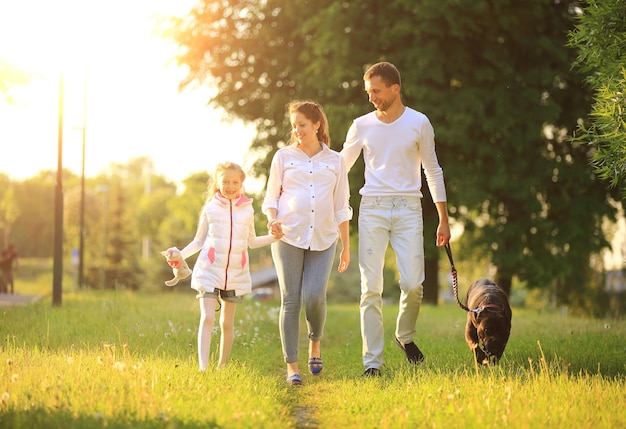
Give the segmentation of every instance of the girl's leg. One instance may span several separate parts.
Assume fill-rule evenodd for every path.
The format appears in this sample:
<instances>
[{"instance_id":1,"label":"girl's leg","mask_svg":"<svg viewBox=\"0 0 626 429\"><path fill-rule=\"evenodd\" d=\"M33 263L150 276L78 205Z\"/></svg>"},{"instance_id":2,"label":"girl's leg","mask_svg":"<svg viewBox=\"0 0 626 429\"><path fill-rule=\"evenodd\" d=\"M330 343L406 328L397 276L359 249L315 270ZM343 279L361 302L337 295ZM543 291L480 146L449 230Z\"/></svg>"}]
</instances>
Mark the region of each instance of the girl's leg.
<instances>
[{"instance_id":1,"label":"girl's leg","mask_svg":"<svg viewBox=\"0 0 626 429\"><path fill-rule=\"evenodd\" d=\"M231 353L234 337L234 322L237 303L228 301L222 301L222 306L220 318L221 337L220 340L220 348L218 368L226 367Z\"/></svg>"},{"instance_id":2,"label":"girl's leg","mask_svg":"<svg viewBox=\"0 0 626 429\"><path fill-rule=\"evenodd\" d=\"M200 309L200 319L198 333L198 349L199 367L200 371L205 371L208 365L211 343L211 336L214 324L215 318L216 299L213 297L204 297L199 299Z\"/></svg>"}]
</instances>

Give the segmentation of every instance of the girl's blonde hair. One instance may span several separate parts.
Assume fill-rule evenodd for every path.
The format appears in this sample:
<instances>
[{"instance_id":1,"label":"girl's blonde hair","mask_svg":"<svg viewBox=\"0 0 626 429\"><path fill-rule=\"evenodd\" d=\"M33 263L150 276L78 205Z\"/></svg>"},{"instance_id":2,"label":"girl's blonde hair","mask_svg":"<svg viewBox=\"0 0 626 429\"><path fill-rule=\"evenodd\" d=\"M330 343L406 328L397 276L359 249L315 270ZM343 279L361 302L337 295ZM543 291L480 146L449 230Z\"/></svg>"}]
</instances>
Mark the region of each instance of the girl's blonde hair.
<instances>
[{"instance_id":1,"label":"girl's blonde hair","mask_svg":"<svg viewBox=\"0 0 626 429\"><path fill-rule=\"evenodd\" d=\"M219 177L223 172L227 170L231 170L239 173L241 176L242 183L245 181L246 175L242 167L236 163L230 162L224 162L217 165L214 172L212 177L208 179L207 184L206 198L205 201L210 201L219 189Z\"/></svg>"},{"instance_id":2,"label":"girl's blonde hair","mask_svg":"<svg viewBox=\"0 0 626 429\"><path fill-rule=\"evenodd\" d=\"M312 101L304 100L306 101L293 101L288 104L287 109L288 118L295 113L301 113L308 119L315 123L319 122L320 126L318 130L318 140L330 147L331 138L330 140L328 120L321 105ZM290 133L290 138L289 143L293 143L297 140L293 133Z\"/></svg>"}]
</instances>

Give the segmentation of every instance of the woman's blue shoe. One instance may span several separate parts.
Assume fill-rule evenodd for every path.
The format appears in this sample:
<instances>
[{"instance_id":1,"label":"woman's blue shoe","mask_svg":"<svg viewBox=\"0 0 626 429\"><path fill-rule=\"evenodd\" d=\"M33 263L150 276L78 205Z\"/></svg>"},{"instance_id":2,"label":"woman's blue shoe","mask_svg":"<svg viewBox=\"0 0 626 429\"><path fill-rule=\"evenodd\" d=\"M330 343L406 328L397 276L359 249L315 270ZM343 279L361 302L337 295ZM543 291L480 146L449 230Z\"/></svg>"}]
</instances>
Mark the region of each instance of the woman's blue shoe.
<instances>
[{"instance_id":1,"label":"woman's blue shoe","mask_svg":"<svg viewBox=\"0 0 626 429\"><path fill-rule=\"evenodd\" d=\"M308 363L309 372L313 375L318 375L322 372L323 368L323 363L321 358L312 357L314 358L309 358Z\"/></svg>"},{"instance_id":2,"label":"woman's blue shoe","mask_svg":"<svg viewBox=\"0 0 626 429\"><path fill-rule=\"evenodd\" d=\"M287 383L293 385L298 385L302 384L302 380L299 374L296 373L291 375L286 378Z\"/></svg>"}]
</instances>

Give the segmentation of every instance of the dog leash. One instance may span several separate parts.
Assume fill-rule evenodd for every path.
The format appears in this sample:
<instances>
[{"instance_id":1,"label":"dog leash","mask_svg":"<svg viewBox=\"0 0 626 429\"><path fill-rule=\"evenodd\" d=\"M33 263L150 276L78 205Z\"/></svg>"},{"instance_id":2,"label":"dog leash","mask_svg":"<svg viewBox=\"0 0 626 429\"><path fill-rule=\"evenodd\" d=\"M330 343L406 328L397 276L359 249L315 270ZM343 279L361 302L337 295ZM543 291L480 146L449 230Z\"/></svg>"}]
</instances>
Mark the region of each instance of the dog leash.
<instances>
[{"instance_id":1,"label":"dog leash","mask_svg":"<svg viewBox=\"0 0 626 429\"><path fill-rule=\"evenodd\" d=\"M451 269L453 286L454 296L457 303L459 307L467 312L472 312L477 315L481 313L485 308L493 308L501 310L501 307L495 304L487 304L483 306L479 307L475 309L471 309L462 303L461 302L458 295L458 278L457 271L455 267L451 250L449 243L447 243L444 247L448 256L451 265Z\"/></svg>"},{"instance_id":2,"label":"dog leash","mask_svg":"<svg viewBox=\"0 0 626 429\"><path fill-rule=\"evenodd\" d=\"M457 271L454 265L451 249L448 242L444 247L448 256L451 266L452 280L455 299L459 307L467 312L472 312L477 316L486 308L495 308L500 309L500 307L494 304L487 304L484 306L479 307L475 309L471 309L465 305L459 300L458 293L458 280ZM486 354L484 355L490 356L486 349L483 343L481 350Z\"/></svg>"},{"instance_id":3,"label":"dog leash","mask_svg":"<svg viewBox=\"0 0 626 429\"><path fill-rule=\"evenodd\" d=\"M487 304L483 306L471 309L462 303L461 302L458 295L458 280L457 271L454 265L451 249L449 243L445 245L445 249L449 259L451 265L452 279L453 283L453 287L455 299L459 307L467 312L472 312L477 315L481 313L485 308L492 308L501 309L500 307L494 304Z\"/></svg>"},{"instance_id":4,"label":"dog leash","mask_svg":"<svg viewBox=\"0 0 626 429\"><path fill-rule=\"evenodd\" d=\"M458 294L458 278L457 271L454 264L451 248L449 242L444 246L451 265L452 282L454 294L455 299L459 307L467 312L475 311L470 309L460 301Z\"/></svg>"}]
</instances>

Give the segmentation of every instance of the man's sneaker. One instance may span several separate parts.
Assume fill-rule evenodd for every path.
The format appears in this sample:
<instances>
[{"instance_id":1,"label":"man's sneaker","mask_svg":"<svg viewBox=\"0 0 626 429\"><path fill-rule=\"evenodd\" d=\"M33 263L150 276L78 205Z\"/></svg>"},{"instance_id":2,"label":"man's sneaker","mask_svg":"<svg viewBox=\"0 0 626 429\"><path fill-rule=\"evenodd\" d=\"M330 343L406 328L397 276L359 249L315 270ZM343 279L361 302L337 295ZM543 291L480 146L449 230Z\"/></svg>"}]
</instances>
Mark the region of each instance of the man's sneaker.
<instances>
[{"instance_id":1,"label":"man's sneaker","mask_svg":"<svg viewBox=\"0 0 626 429\"><path fill-rule=\"evenodd\" d=\"M381 376L381 372L380 369L372 367L369 368L364 371L363 376L363 377L370 378L379 377Z\"/></svg>"},{"instance_id":2,"label":"man's sneaker","mask_svg":"<svg viewBox=\"0 0 626 429\"><path fill-rule=\"evenodd\" d=\"M403 349L404 352L409 363L414 364L419 363L424 361L424 356L417 346L416 346L414 342L411 342L403 345L398 338L395 338L395 341L398 346Z\"/></svg>"}]
</instances>

